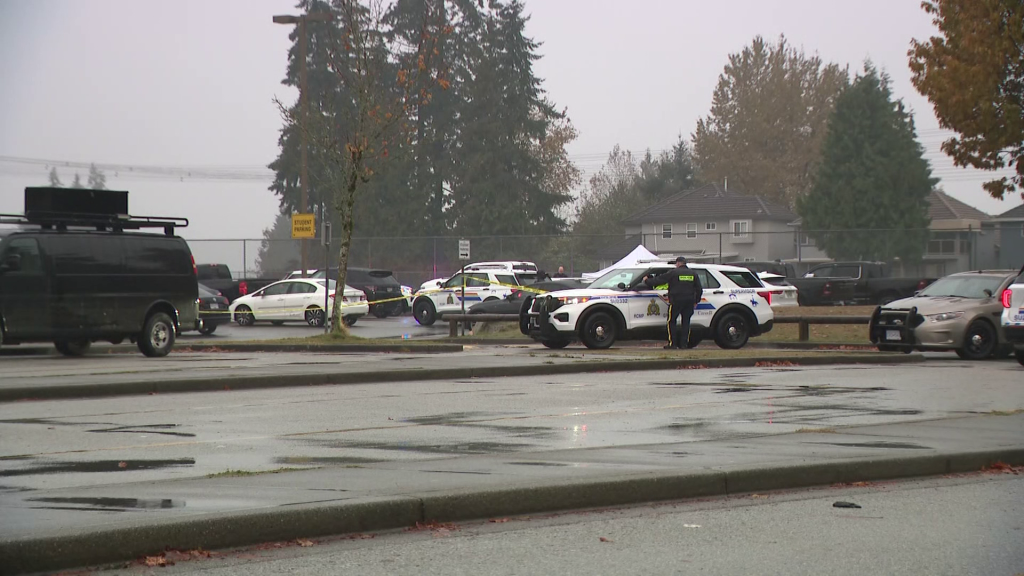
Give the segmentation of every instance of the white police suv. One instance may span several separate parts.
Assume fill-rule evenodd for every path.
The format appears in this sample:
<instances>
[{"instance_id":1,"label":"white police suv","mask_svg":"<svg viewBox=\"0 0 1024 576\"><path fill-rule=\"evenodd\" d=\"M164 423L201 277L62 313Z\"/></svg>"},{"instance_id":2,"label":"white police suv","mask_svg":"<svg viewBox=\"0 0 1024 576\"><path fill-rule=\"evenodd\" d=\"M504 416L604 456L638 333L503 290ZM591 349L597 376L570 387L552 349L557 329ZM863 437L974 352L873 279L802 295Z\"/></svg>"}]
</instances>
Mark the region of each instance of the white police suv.
<instances>
[{"instance_id":1,"label":"white police suv","mask_svg":"<svg viewBox=\"0 0 1024 576\"><path fill-rule=\"evenodd\" d=\"M460 272L443 282L439 288L422 290L413 296L413 313L418 323L425 326L431 326L442 313L461 313L463 297L467 311L471 305L481 302L504 298L513 292L517 287L534 283L537 279L538 268L533 262L513 261L504 262L482 262L466 266L464 272Z\"/></svg>"},{"instance_id":2,"label":"white police suv","mask_svg":"<svg viewBox=\"0 0 1024 576\"><path fill-rule=\"evenodd\" d=\"M1016 359L1024 367L1024 268L1022 268L1018 276L1009 287L1005 289L1001 295L1003 309L1001 321L1005 339L1014 345Z\"/></svg>"},{"instance_id":3,"label":"white police suv","mask_svg":"<svg viewBox=\"0 0 1024 576\"><path fill-rule=\"evenodd\" d=\"M526 299L520 314L520 330L550 348L562 348L577 339L589 348L604 349L621 339L665 339L667 319L667 290L649 290L643 283L644 275L660 275L674 266L660 262L612 270L583 289L554 292ZM749 338L772 330L774 315L771 306L771 291L748 269L732 266L704 264L692 264L688 266L698 276L704 289L702 298L692 316L689 346L694 347L704 338L712 338L721 348L734 349L743 347Z\"/></svg>"}]
</instances>

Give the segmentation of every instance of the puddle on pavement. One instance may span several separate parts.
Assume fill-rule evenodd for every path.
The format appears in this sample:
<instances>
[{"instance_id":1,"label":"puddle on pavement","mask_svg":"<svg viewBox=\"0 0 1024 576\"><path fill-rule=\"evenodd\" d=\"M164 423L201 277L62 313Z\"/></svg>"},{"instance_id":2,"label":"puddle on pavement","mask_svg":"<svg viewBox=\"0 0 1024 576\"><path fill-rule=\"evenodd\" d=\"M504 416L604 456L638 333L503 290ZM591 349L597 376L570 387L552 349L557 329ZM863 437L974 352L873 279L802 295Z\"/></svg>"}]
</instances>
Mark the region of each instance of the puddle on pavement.
<instances>
[{"instance_id":1,"label":"puddle on pavement","mask_svg":"<svg viewBox=\"0 0 1024 576\"><path fill-rule=\"evenodd\" d=\"M325 457L311 456L290 456L286 457L278 457L274 459L274 463L278 464L295 465L334 465L357 464L367 464L384 462L384 460L371 458L340 456L329 456Z\"/></svg>"},{"instance_id":2,"label":"puddle on pavement","mask_svg":"<svg viewBox=\"0 0 1024 576\"><path fill-rule=\"evenodd\" d=\"M73 422L41 418L27 418L25 419L14 419L0 420L0 424L30 424L50 426L112 426L116 423L108 422Z\"/></svg>"},{"instance_id":3,"label":"puddle on pavement","mask_svg":"<svg viewBox=\"0 0 1024 576\"><path fill-rule=\"evenodd\" d=\"M180 467L190 467L195 465L195 459L174 459L172 460L110 460L74 462L70 461L42 461L38 465L9 470L0 470L0 477L23 476L68 473L85 473L124 472L142 470L153 470Z\"/></svg>"},{"instance_id":4,"label":"puddle on pavement","mask_svg":"<svg viewBox=\"0 0 1024 576\"><path fill-rule=\"evenodd\" d=\"M462 424L470 420L476 420L499 417L509 415L507 414L488 412L453 412L451 413L408 418L401 420L405 422L424 425L439 425Z\"/></svg>"},{"instance_id":5,"label":"puddle on pavement","mask_svg":"<svg viewBox=\"0 0 1024 576\"><path fill-rule=\"evenodd\" d=\"M62 506L36 506L36 508L67 510L91 510L126 511L134 509L168 509L185 507L185 501L169 499L146 499L99 497L41 497L39 498L29 498L25 501L53 504Z\"/></svg>"},{"instance_id":6,"label":"puddle on pavement","mask_svg":"<svg viewBox=\"0 0 1024 576\"><path fill-rule=\"evenodd\" d=\"M419 472L428 473L458 474L469 475L491 475L491 472L475 471L448 470L447 470L419 470Z\"/></svg>"},{"instance_id":7,"label":"puddle on pavement","mask_svg":"<svg viewBox=\"0 0 1024 576\"><path fill-rule=\"evenodd\" d=\"M181 427L177 424L155 424L151 425L129 426L120 426L109 428L88 430L88 432L95 433L123 433L146 434L163 435L179 437L195 437L196 435L192 433L170 431L169 429Z\"/></svg>"},{"instance_id":8,"label":"puddle on pavement","mask_svg":"<svg viewBox=\"0 0 1024 576\"><path fill-rule=\"evenodd\" d=\"M813 444L823 444L844 447L875 448L900 449L923 449L928 450L932 449L931 447L923 446L917 444L896 442L877 441L875 442L853 443L831 442L809 442Z\"/></svg>"},{"instance_id":9,"label":"puddle on pavement","mask_svg":"<svg viewBox=\"0 0 1024 576\"><path fill-rule=\"evenodd\" d=\"M508 464L512 465L529 466L552 467L566 467L570 465L566 463L547 462L527 461L521 461L519 462L509 462Z\"/></svg>"},{"instance_id":10,"label":"puddle on pavement","mask_svg":"<svg viewBox=\"0 0 1024 576\"><path fill-rule=\"evenodd\" d=\"M325 448L411 452L417 452L431 454L493 454L517 452L534 446L527 444L487 442L463 442L447 444L426 444L407 442L396 442L392 443L376 442L344 441L329 441L305 440Z\"/></svg>"}]
</instances>

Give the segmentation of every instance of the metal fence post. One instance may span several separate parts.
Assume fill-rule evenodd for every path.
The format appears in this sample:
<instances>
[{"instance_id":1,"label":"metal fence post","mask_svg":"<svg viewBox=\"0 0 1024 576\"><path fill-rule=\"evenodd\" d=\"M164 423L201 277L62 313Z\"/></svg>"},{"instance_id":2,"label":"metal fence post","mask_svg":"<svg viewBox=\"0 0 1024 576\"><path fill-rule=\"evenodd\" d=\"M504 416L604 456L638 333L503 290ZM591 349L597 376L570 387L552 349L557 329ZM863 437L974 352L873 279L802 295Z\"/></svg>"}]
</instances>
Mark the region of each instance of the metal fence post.
<instances>
[{"instance_id":1,"label":"metal fence post","mask_svg":"<svg viewBox=\"0 0 1024 576\"><path fill-rule=\"evenodd\" d=\"M248 277L247 264L247 242L243 238L242 242L243 246L243 259L242 274L242 278Z\"/></svg>"},{"instance_id":2,"label":"metal fence post","mask_svg":"<svg viewBox=\"0 0 1024 576\"><path fill-rule=\"evenodd\" d=\"M718 232L719 240L719 264L724 264L723 247L723 232Z\"/></svg>"}]
</instances>

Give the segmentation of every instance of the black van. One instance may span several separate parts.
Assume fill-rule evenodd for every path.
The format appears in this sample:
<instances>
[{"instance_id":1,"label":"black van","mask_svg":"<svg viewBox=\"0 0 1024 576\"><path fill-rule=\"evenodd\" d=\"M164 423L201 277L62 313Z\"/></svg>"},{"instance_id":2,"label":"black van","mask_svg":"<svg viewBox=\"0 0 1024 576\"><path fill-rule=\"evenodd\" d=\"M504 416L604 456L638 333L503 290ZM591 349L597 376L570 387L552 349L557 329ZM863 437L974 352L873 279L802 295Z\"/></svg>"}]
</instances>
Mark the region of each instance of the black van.
<instances>
[{"instance_id":1,"label":"black van","mask_svg":"<svg viewBox=\"0 0 1024 576\"><path fill-rule=\"evenodd\" d=\"M146 356L156 357L168 355L179 332L198 329L198 288L194 260L186 242L173 234L175 227L186 226L188 220L127 216L127 192L40 188L26 188L26 215L0 215L0 224L19 224L19 229L0 237L0 344L52 341L63 355L75 356L85 353L93 341L134 342ZM141 228L164 228L164 234L141 233Z\"/></svg>"}]
</instances>

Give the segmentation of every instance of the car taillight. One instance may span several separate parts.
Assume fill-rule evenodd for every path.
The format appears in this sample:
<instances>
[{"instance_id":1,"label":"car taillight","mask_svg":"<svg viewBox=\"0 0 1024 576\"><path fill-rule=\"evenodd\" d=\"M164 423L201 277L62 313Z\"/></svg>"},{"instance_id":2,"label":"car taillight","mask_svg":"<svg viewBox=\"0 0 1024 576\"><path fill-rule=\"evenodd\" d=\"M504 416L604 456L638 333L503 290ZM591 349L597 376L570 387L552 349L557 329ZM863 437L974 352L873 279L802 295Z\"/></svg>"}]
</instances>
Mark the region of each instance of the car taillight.
<instances>
[{"instance_id":1,"label":"car taillight","mask_svg":"<svg viewBox=\"0 0 1024 576\"><path fill-rule=\"evenodd\" d=\"M768 291L758 291L757 294L766 300L769 305L771 305L771 298L772 292Z\"/></svg>"},{"instance_id":2,"label":"car taillight","mask_svg":"<svg viewBox=\"0 0 1024 576\"><path fill-rule=\"evenodd\" d=\"M335 294L334 293L330 293L332 294L329 294L329 298L332 300L336 299L335 298Z\"/></svg>"},{"instance_id":3,"label":"car taillight","mask_svg":"<svg viewBox=\"0 0 1024 576\"><path fill-rule=\"evenodd\" d=\"M921 280L917 285L917 290L921 290L928 286L928 281L926 280Z\"/></svg>"},{"instance_id":4,"label":"car taillight","mask_svg":"<svg viewBox=\"0 0 1024 576\"><path fill-rule=\"evenodd\" d=\"M243 296L248 294L248 289L247 282L244 281L240 281L238 285L239 293L242 297Z\"/></svg>"},{"instance_id":5,"label":"car taillight","mask_svg":"<svg viewBox=\"0 0 1024 576\"><path fill-rule=\"evenodd\" d=\"M1011 306L1012 294L1012 290L1006 288L1001 295L1002 306L1005 308L1010 308Z\"/></svg>"},{"instance_id":6,"label":"car taillight","mask_svg":"<svg viewBox=\"0 0 1024 576\"><path fill-rule=\"evenodd\" d=\"M371 286L366 286L366 288L364 289L371 291L376 291L378 287L374 286L370 285Z\"/></svg>"},{"instance_id":7,"label":"car taillight","mask_svg":"<svg viewBox=\"0 0 1024 576\"><path fill-rule=\"evenodd\" d=\"M198 276L197 264L195 263L194 254L191 258L192 267L194 276Z\"/></svg>"}]
</instances>

